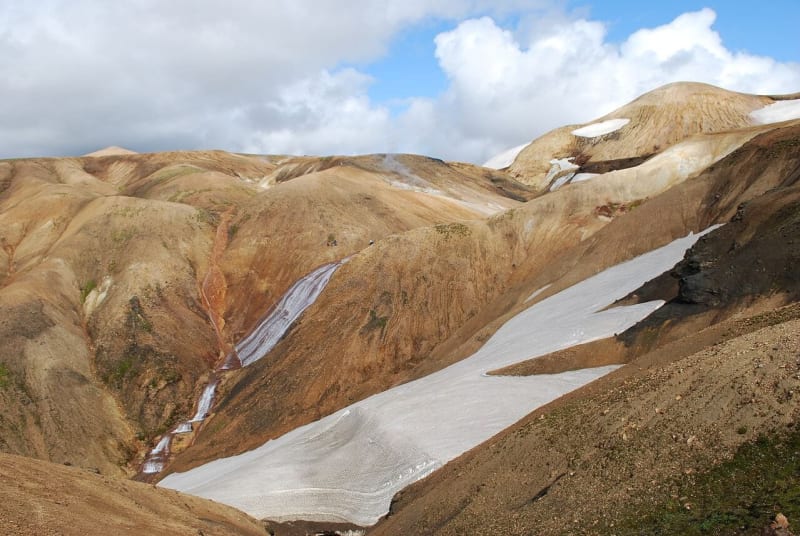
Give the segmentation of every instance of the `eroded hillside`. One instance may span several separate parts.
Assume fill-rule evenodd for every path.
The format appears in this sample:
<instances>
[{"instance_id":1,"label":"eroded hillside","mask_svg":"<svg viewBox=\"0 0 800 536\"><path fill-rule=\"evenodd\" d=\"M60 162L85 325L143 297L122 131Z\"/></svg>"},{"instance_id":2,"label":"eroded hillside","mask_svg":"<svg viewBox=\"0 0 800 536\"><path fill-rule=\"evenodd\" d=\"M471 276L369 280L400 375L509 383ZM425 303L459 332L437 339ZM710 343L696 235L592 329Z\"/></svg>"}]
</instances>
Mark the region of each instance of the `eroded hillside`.
<instances>
[{"instance_id":1,"label":"eroded hillside","mask_svg":"<svg viewBox=\"0 0 800 536\"><path fill-rule=\"evenodd\" d=\"M0 450L121 476L138 474L149 451L160 458L144 478L157 479L256 448L317 421L401 385L408 389L479 351L503 325L587 278L686 236L712 228L679 263L609 308L611 317L633 303L654 312L636 324L587 341L580 326L557 351L540 357L539 340L527 341L531 351L493 374L529 376L628 363L607 377L550 404L401 493L375 533L564 532L602 533L655 507L672 508L669 497L761 434L774 434L796 422L795 386L798 280L798 211L800 204L800 119L762 112L783 97L743 95L696 83L661 87L595 122L554 130L525 147L508 169L500 171L413 155L377 155L321 158L244 155L218 151L136 154L116 147L79 158L6 160L0 168ZM238 367L237 344L271 313L297 281L325 265L332 266L319 290L270 347ZM324 447L343 452L377 420L363 403L354 413L352 430ZM301 515L319 521L372 520L354 501L342 513L335 504ZM423 447L409 446L411 473L377 475L377 482L421 478L425 462L434 468L453 458L414 460ZM275 494L288 497L303 492L274 482ZM330 503L348 483L329 484ZM309 459L307 488L316 489ZM294 466L281 467L292 486ZM402 422L414 420L413 406Z\"/></svg>"}]
</instances>

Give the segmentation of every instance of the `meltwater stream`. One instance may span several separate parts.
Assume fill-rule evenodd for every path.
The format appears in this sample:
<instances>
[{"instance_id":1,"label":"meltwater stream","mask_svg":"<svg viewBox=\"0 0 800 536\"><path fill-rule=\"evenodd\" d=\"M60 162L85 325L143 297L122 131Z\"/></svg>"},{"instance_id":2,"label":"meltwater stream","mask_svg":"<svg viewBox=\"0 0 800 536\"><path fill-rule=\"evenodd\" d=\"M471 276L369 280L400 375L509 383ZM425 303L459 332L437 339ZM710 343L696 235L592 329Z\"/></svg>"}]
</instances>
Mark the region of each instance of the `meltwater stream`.
<instances>
[{"instance_id":1,"label":"meltwater stream","mask_svg":"<svg viewBox=\"0 0 800 536\"><path fill-rule=\"evenodd\" d=\"M620 333L661 306L663 302L651 302L622 307L605 308L677 263L700 235L690 236L611 268L539 302L510 319L472 356L430 375L377 394L292 431L253 450L214 461L188 471L169 475L159 485L229 504L259 518L278 520L303 519L325 521L347 521L360 525L371 525L387 513L393 494L514 423L534 409L615 369L611 366L527 377L486 376L487 372L557 350Z\"/></svg>"},{"instance_id":2,"label":"meltwater stream","mask_svg":"<svg viewBox=\"0 0 800 536\"><path fill-rule=\"evenodd\" d=\"M145 474L160 473L169 457L171 440L175 434L189 433L193 431L193 423L200 423L207 417L213 404L217 387L219 383L219 375L225 371L250 365L266 355L279 342L293 322L317 299L338 267L347 260L340 261L323 265L297 281L285 294L253 331L235 346L235 350L229 355L217 369L203 391L197 404L197 410L191 419L180 424L162 437L156 446L150 451L141 471Z\"/></svg>"},{"instance_id":3,"label":"meltwater stream","mask_svg":"<svg viewBox=\"0 0 800 536\"><path fill-rule=\"evenodd\" d=\"M341 262L324 265L297 281L284 295L262 322L247 336L235 346L235 354L238 358L242 366L247 366L258 360L265 355L278 343L292 323L301 315L304 310L314 303L325 287Z\"/></svg>"}]
</instances>

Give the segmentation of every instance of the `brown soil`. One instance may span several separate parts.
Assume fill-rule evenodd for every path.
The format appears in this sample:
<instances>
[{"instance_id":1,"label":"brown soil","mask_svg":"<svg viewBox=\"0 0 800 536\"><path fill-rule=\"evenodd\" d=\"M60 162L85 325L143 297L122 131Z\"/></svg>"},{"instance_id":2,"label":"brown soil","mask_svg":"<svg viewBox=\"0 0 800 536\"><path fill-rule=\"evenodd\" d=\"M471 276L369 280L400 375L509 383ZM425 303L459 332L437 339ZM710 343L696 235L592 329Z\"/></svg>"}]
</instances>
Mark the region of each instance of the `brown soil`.
<instances>
[{"instance_id":1,"label":"brown soil","mask_svg":"<svg viewBox=\"0 0 800 536\"><path fill-rule=\"evenodd\" d=\"M88 471L0 453L0 528L5 536L104 536L109 534L138 536L149 535L223 536L232 535L251 536L268 534L261 523L234 509L214 502L136 482L108 477Z\"/></svg>"},{"instance_id":2,"label":"brown soil","mask_svg":"<svg viewBox=\"0 0 800 536\"><path fill-rule=\"evenodd\" d=\"M800 309L796 307L725 324L727 341L717 340L700 351L686 356L669 352L646 355L605 378L547 406L397 496L389 516L372 530L369 534L461 534L478 532L504 534L609 534L621 516L647 512L653 505L670 498L676 480L682 481L726 459L745 441L795 425L800 413L792 395L800 388Z\"/></svg>"}]
</instances>

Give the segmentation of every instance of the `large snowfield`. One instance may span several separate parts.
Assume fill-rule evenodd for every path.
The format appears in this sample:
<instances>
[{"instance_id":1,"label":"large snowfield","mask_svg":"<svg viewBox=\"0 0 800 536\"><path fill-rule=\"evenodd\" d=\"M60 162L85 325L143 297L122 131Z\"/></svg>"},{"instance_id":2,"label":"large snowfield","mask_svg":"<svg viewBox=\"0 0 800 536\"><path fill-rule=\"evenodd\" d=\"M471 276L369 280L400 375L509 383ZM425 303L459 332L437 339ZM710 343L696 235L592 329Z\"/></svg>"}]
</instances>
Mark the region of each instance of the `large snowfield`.
<instances>
[{"instance_id":1,"label":"large snowfield","mask_svg":"<svg viewBox=\"0 0 800 536\"><path fill-rule=\"evenodd\" d=\"M392 495L514 423L534 409L614 370L614 366L527 377L486 376L487 372L540 355L621 332L662 305L661 301L602 310L650 279L671 268L700 235L690 235L661 248L611 268L526 309L503 325L485 345L470 357L436 373L367 398L318 421L298 428L247 453L211 462L187 472L169 475L159 485L229 504L259 518L348 521L361 525L372 525L388 511Z\"/></svg>"},{"instance_id":2,"label":"large snowfield","mask_svg":"<svg viewBox=\"0 0 800 536\"><path fill-rule=\"evenodd\" d=\"M751 119L757 124L767 124L781 122L800 118L800 99L794 99L792 100L778 101L759 109L753 111L750 114Z\"/></svg>"},{"instance_id":3,"label":"large snowfield","mask_svg":"<svg viewBox=\"0 0 800 536\"><path fill-rule=\"evenodd\" d=\"M511 165L522 150L530 144L526 143L506 150L501 153L494 156L488 160L482 166L493 169L502 169Z\"/></svg>"}]
</instances>

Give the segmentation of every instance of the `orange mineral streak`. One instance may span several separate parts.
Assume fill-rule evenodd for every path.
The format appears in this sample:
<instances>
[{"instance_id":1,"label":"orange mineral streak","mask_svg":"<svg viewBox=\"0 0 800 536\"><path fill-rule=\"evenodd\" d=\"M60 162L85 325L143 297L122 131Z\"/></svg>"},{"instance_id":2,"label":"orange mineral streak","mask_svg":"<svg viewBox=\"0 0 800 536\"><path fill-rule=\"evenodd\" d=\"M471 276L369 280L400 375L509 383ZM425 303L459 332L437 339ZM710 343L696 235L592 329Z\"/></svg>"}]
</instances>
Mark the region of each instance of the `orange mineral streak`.
<instances>
[{"instance_id":1,"label":"orange mineral streak","mask_svg":"<svg viewBox=\"0 0 800 536\"><path fill-rule=\"evenodd\" d=\"M222 214L216 233L209 261L208 270L200 286L200 293L203 304L214 328L218 343L218 361L223 359L232 351L232 345L226 341L223 335L225 324L224 315L227 284L225 276L219 265L219 261L228 245L228 230L234 211L233 207Z\"/></svg>"}]
</instances>

